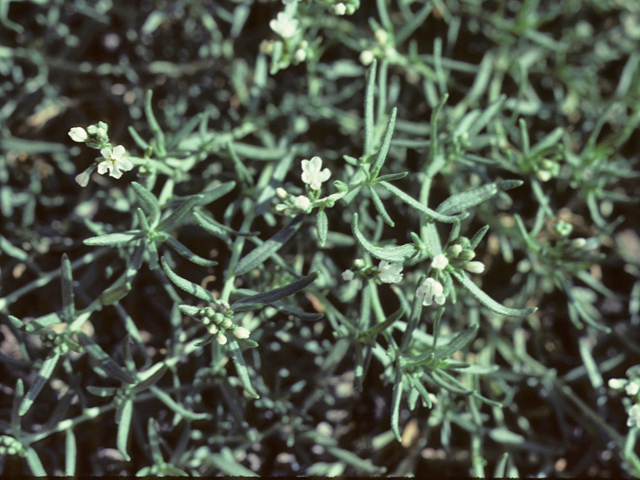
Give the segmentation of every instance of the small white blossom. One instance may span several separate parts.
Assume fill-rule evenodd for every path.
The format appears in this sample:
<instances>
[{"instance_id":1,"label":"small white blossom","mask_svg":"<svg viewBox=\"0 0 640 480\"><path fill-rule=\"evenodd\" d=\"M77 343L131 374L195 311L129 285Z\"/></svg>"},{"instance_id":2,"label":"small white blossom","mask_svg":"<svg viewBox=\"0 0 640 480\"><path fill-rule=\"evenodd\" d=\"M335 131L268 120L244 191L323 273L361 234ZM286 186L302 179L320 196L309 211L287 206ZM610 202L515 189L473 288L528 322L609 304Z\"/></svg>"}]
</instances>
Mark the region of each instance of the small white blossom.
<instances>
[{"instance_id":1,"label":"small white blossom","mask_svg":"<svg viewBox=\"0 0 640 480\"><path fill-rule=\"evenodd\" d=\"M84 128L78 127L72 127L68 133L71 139L76 142L85 142L89 139L88 134Z\"/></svg>"},{"instance_id":2,"label":"small white blossom","mask_svg":"<svg viewBox=\"0 0 640 480\"><path fill-rule=\"evenodd\" d=\"M113 150L109 148L104 148L100 150L100 152L104 158L98 165L98 173L103 174L109 172L109 175L115 178L119 178L122 176L122 172L131 170L133 168L133 164L127 159L123 157L126 149L122 146L116 146Z\"/></svg>"},{"instance_id":3,"label":"small white blossom","mask_svg":"<svg viewBox=\"0 0 640 480\"><path fill-rule=\"evenodd\" d=\"M326 181L330 178L331 174L330 170L328 168L322 169L322 158L315 156L309 160L302 160L302 171L303 169L302 178L303 182L310 185L311 189L316 190L320 188L322 183Z\"/></svg>"},{"instance_id":4,"label":"small white blossom","mask_svg":"<svg viewBox=\"0 0 640 480\"><path fill-rule=\"evenodd\" d=\"M335 12L333 13L339 16L345 15L347 9L345 5L343 3L339 3L335 5L334 6L333 11Z\"/></svg>"},{"instance_id":5,"label":"small white blossom","mask_svg":"<svg viewBox=\"0 0 640 480\"><path fill-rule=\"evenodd\" d=\"M629 417L627 421L627 426L632 427L636 426L640 426L640 405L638 404L634 404L630 409L628 413Z\"/></svg>"},{"instance_id":6,"label":"small white blossom","mask_svg":"<svg viewBox=\"0 0 640 480\"><path fill-rule=\"evenodd\" d=\"M379 279L384 283L398 283L402 281L403 275L401 272L403 267L401 263L390 263L384 260L382 260L379 265Z\"/></svg>"},{"instance_id":7,"label":"small white blossom","mask_svg":"<svg viewBox=\"0 0 640 480\"><path fill-rule=\"evenodd\" d=\"M296 33L298 29L299 23L298 19L293 18L285 12L279 12L276 19L272 19L269 24L272 30L283 38L286 39L293 37Z\"/></svg>"},{"instance_id":8,"label":"small white blossom","mask_svg":"<svg viewBox=\"0 0 640 480\"><path fill-rule=\"evenodd\" d=\"M448 265L449 261L446 256L442 254L437 254L433 259L432 263L432 267L436 269L441 270L445 268Z\"/></svg>"},{"instance_id":9,"label":"small white blossom","mask_svg":"<svg viewBox=\"0 0 640 480\"><path fill-rule=\"evenodd\" d=\"M353 271L351 270L346 270L342 273L342 277L344 281L349 281L353 280L355 275Z\"/></svg>"},{"instance_id":10,"label":"small white blossom","mask_svg":"<svg viewBox=\"0 0 640 480\"><path fill-rule=\"evenodd\" d=\"M429 277L420 285L416 291L416 296L423 298L423 306L430 306L434 302L442 306L447 299L443 293L444 289L442 285L433 278Z\"/></svg>"},{"instance_id":11,"label":"small white blossom","mask_svg":"<svg viewBox=\"0 0 640 480\"><path fill-rule=\"evenodd\" d=\"M466 270L472 273L478 274L483 273L485 269L485 265L481 262L477 261L472 261L467 263L464 267Z\"/></svg>"},{"instance_id":12,"label":"small white blossom","mask_svg":"<svg viewBox=\"0 0 640 480\"><path fill-rule=\"evenodd\" d=\"M373 61L374 59L374 55L372 51L368 50L363 50L365 51L362 51L359 57L361 63L366 66L370 65Z\"/></svg>"},{"instance_id":13,"label":"small white blossom","mask_svg":"<svg viewBox=\"0 0 640 480\"><path fill-rule=\"evenodd\" d=\"M296 208L302 211L307 211L311 204L311 202L309 198L305 196L301 195L295 198L294 204Z\"/></svg>"},{"instance_id":14,"label":"small white blossom","mask_svg":"<svg viewBox=\"0 0 640 480\"><path fill-rule=\"evenodd\" d=\"M250 334L249 330L243 327L238 327L232 332L235 338L240 339L245 339L249 338Z\"/></svg>"}]
</instances>

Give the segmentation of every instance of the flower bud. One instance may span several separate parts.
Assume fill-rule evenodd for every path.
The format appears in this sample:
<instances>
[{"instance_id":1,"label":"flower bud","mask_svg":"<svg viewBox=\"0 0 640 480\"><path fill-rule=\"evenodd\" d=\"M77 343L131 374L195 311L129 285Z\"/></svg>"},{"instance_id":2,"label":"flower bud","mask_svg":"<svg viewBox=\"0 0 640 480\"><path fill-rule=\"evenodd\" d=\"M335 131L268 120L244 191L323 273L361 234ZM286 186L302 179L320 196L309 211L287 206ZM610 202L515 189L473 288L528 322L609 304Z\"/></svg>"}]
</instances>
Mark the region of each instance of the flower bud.
<instances>
[{"instance_id":1,"label":"flower bud","mask_svg":"<svg viewBox=\"0 0 640 480\"><path fill-rule=\"evenodd\" d=\"M86 131L82 128L80 127L72 127L68 133L71 139L76 142L86 142L88 139L88 135Z\"/></svg>"},{"instance_id":2,"label":"flower bud","mask_svg":"<svg viewBox=\"0 0 640 480\"><path fill-rule=\"evenodd\" d=\"M468 263L463 267L467 270L472 273L478 274L483 273L485 269L485 265L481 262L477 261L472 261Z\"/></svg>"},{"instance_id":3,"label":"flower bud","mask_svg":"<svg viewBox=\"0 0 640 480\"><path fill-rule=\"evenodd\" d=\"M225 345L227 342L228 341L226 336L223 334L222 333L218 333L216 336L216 340L218 344L223 345Z\"/></svg>"},{"instance_id":4,"label":"flower bud","mask_svg":"<svg viewBox=\"0 0 640 480\"><path fill-rule=\"evenodd\" d=\"M245 339L249 338L251 332L247 329L243 327L238 327L232 332L235 338L240 339Z\"/></svg>"}]
</instances>

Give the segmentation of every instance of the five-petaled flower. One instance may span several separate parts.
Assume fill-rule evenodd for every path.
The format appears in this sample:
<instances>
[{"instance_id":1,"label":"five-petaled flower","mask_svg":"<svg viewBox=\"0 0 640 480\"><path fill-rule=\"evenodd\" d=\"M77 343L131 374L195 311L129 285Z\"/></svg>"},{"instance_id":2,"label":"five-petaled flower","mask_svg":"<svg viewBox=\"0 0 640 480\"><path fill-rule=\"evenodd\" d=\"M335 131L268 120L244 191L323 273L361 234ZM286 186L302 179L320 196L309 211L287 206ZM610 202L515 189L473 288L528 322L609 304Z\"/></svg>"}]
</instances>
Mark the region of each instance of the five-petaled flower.
<instances>
[{"instance_id":1,"label":"five-petaled flower","mask_svg":"<svg viewBox=\"0 0 640 480\"><path fill-rule=\"evenodd\" d=\"M296 33L298 29L299 24L298 20L292 17L286 12L279 12L276 19L272 19L269 24L270 28L276 33L280 35L282 38L287 39L293 37Z\"/></svg>"},{"instance_id":2,"label":"five-petaled flower","mask_svg":"<svg viewBox=\"0 0 640 480\"><path fill-rule=\"evenodd\" d=\"M403 275L401 272L403 267L401 263L390 263L384 260L382 260L379 265L379 279L384 283L398 283L402 281Z\"/></svg>"},{"instance_id":3,"label":"five-petaled flower","mask_svg":"<svg viewBox=\"0 0 640 480\"><path fill-rule=\"evenodd\" d=\"M439 305L443 305L447 299L443 293L444 290L442 284L433 278L430 277L423 281L416 291L416 296L423 298L423 306L430 306L434 302Z\"/></svg>"},{"instance_id":4,"label":"five-petaled flower","mask_svg":"<svg viewBox=\"0 0 640 480\"><path fill-rule=\"evenodd\" d=\"M312 190L318 190L323 182L327 181L331 175L329 168L322 169L322 158L315 156L308 160L302 160L302 171L303 169L302 178L303 182L309 185Z\"/></svg>"},{"instance_id":5,"label":"five-petaled flower","mask_svg":"<svg viewBox=\"0 0 640 480\"><path fill-rule=\"evenodd\" d=\"M126 149L122 146L116 146L114 149L106 148L101 149L100 152L104 158L99 163L97 168L99 174L105 174L108 170L110 177L119 178L122 176L122 172L131 170L133 168L133 164L128 159L123 157Z\"/></svg>"}]
</instances>

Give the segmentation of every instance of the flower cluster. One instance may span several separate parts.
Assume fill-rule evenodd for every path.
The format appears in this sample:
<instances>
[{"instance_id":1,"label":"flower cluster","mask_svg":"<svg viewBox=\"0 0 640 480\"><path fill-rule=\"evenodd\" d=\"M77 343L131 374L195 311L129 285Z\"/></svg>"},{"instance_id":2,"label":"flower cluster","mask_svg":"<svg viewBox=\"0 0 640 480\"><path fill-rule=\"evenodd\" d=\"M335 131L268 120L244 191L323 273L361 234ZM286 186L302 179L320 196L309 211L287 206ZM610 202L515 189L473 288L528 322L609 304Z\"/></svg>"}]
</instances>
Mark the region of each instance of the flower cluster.
<instances>
[{"instance_id":1,"label":"flower cluster","mask_svg":"<svg viewBox=\"0 0 640 480\"><path fill-rule=\"evenodd\" d=\"M248 329L236 325L232 323L231 319L224 314L219 312L215 312L213 308L207 307L200 310L199 315L203 324L205 325L209 334L215 337L216 342L221 345L225 345L228 341L227 336L229 334L233 335L236 339L241 340L248 339L251 333Z\"/></svg>"},{"instance_id":2,"label":"flower cluster","mask_svg":"<svg viewBox=\"0 0 640 480\"><path fill-rule=\"evenodd\" d=\"M91 174L97 169L99 174L104 174L108 172L109 175L117 179L121 178L123 172L131 170L133 166L132 162L124 156L126 152L124 146L118 146L111 148L108 135L108 126L103 122L99 122L98 124L89 126L86 130L80 127L74 127L70 129L69 135L72 140L80 143L84 143L91 148L99 149L102 156L95 159L94 163L81 173L75 177L76 182L82 187L86 187L89 182Z\"/></svg>"},{"instance_id":3,"label":"flower cluster","mask_svg":"<svg viewBox=\"0 0 640 480\"><path fill-rule=\"evenodd\" d=\"M615 390L620 390L624 389L626 394L630 397L632 405L629 407L628 412L627 427L640 427L640 365L635 366L630 368L626 371L628 379L617 379L619 378L610 379L608 383L609 387Z\"/></svg>"},{"instance_id":4,"label":"flower cluster","mask_svg":"<svg viewBox=\"0 0 640 480\"><path fill-rule=\"evenodd\" d=\"M471 243L468 238L460 236L446 249L445 254L451 265L457 268L463 268L471 273L479 274L484 272L485 266L482 262L476 261L472 261L476 254L471 247Z\"/></svg>"},{"instance_id":5,"label":"flower cluster","mask_svg":"<svg viewBox=\"0 0 640 480\"><path fill-rule=\"evenodd\" d=\"M403 277L402 271L403 265L399 263L391 263L385 260L382 260L377 267L365 267L363 259L358 259L354 261L354 267L361 276L368 278L378 278L383 283L398 283L402 281ZM350 281L354 279L356 273L351 269L343 271L342 276L343 280Z\"/></svg>"}]
</instances>

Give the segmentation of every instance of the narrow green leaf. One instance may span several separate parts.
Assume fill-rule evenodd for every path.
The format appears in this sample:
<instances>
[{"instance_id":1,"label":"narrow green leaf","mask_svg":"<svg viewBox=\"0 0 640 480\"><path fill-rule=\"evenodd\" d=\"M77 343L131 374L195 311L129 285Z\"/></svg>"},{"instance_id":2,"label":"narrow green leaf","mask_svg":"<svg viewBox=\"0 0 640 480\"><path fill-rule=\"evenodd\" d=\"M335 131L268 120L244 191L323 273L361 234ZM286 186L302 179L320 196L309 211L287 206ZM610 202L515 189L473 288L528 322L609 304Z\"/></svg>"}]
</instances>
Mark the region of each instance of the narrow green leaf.
<instances>
[{"instance_id":1,"label":"narrow green leaf","mask_svg":"<svg viewBox=\"0 0 640 480\"><path fill-rule=\"evenodd\" d=\"M515 433L511 431L504 427L492 428L488 433L490 437L495 441L499 443L514 445L522 444L525 442L525 438L521 435Z\"/></svg>"},{"instance_id":2,"label":"narrow green leaf","mask_svg":"<svg viewBox=\"0 0 640 480\"><path fill-rule=\"evenodd\" d=\"M398 180L403 178L407 176L409 172L400 172L402 173L389 174L381 176L376 177L375 181L371 184L374 185L382 181L386 181L388 182Z\"/></svg>"},{"instance_id":3,"label":"narrow green leaf","mask_svg":"<svg viewBox=\"0 0 640 480\"><path fill-rule=\"evenodd\" d=\"M391 112L391 114L386 128L385 133L382 144L379 150L374 164L371 171L374 179L380 171L386 159L389 149L394 130L397 114L397 108L394 107Z\"/></svg>"},{"instance_id":4,"label":"narrow green leaf","mask_svg":"<svg viewBox=\"0 0 640 480\"><path fill-rule=\"evenodd\" d=\"M517 309L506 307L495 301L484 292L463 272L452 269L451 274L466 288L476 297L481 304L498 314L513 317L524 317L533 313L538 309L534 308Z\"/></svg>"},{"instance_id":5,"label":"narrow green leaf","mask_svg":"<svg viewBox=\"0 0 640 480\"><path fill-rule=\"evenodd\" d=\"M178 148L182 140L192 133L207 113L206 112L202 112L190 118L187 122L183 123L179 129L173 136L167 147L168 150L172 150ZM145 148L142 150L146 150L146 146Z\"/></svg>"},{"instance_id":6,"label":"narrow green leaf","mask_svg":"<svg viewBox=\"0 0 640 480\"><path fill-rule=\"evenodd\" d=\"M459 351L475 339L480 325L476 324L459 333L446 345L437 347L434 353L434 359L449 359L455 352Z\"/></svg>"},{"instance_id":7,"label":"narrow green leaf","mask_svg":"<svg viewBox=\"0 0 640 480\"><path fill-rule=\"evenodd\" d=\"M452 215L463 211L480 204L494 196L501 190L505 190L517 187L523 184L523 181L517 180L506 180L487 184L480 187L453 195L441 203L436 210L439 213L446 215Z\"/></svg>"},{"instance_id":8,"label":"narrow green leaf","mask_svg":"<svg viewBox=\"0 0 640 480\"><path fill-rule=\"evenodd\" d=\"M128 129L129 133L136 144L141 150L146 151L149 147L149 145L132 126L128 126Z\"/></svg>"},{"instance_id":9,"label":"narrow green leaf","mask_svg":"<svg viewBox=\"0 0 640 480\"><path fill-rule=\"evenodd\" d=\"M155 228L160 217L161 212L161 208L156 196L138 182L133 181L131 184L139 200L140 205L150 220L150 227Z\"/></svg>"},{"instance_id":10,"label":"narrow green leaf","mask_svg":"<svg viewBox=\"0 0 640 480\"><path fill-rule=\"evenodd\" d=\"M238 462L234 457L231 451L225 446L222 453L209 454L206 459L214 466L222 472L233 477L259 477L259 475Z\"/></svg>"},{"instance_id":11,"label":"narrow green leaf","mask_svg":"<svg viewBox=\"0 0 640 480\"><path fill-rule=\"evenodd\" d=\"M25 324L15 317L9 316L13 324L23 331L27 333L33 333L46 328L59 324L64 323L64 320L56 313L51 313L37 318L26 324ZM18 326L20 324L24 325L21 327Z\"/></svg>"},{"instance_id":12,"label":"narrow green leaf","mask_svg":"<svg viewBox=\"0 0 640 480\"><path fill-rule=\"evenodd\" d=\"M209 204L220 198L230 192L234 189L236 185L236 181L229 181L204 190L200 193L201 197L195 204L199 206L204 206ZM174 196L172 202L175 200L182 200L186 201L191 197Z\"/></svg>"},{"instance_id":13,"label":"narrow green leaf","mask_svg":"<svg viewBox=\"0 0 640 480\"><path fill-rule=\"evenodd\" d=\"M227 233L225 227L207 216L203 215L196 211L193 211L193 216L197 223L206 231L212 235L222 240L228 244L231 244L231 239Z\"/></svg>"},{"instance_id":14,"label":"narrow green leaf","mask_svg":"<svg viewBox=\"0 0 640 480\"><path fill-rule=\"evenodd\" d=\"M163 231L170 234L181 224L185 216L186 216L191 212L193 207L204 196L200 195L194 195L183 203L168 217L159 223L156 229L157 232Z\"/></svg>"},{"instance_id":15,"label":"narrow green leaf","mask_svg":"<svg viewBox=\"0 0 640 480\"><path fill-rule=\"evenodd\" d=\"M386 182L379 182L378 184L397 196L401 200L408 205L426 215L429 219L445 223L453 223L457 217L461 219L466 217L466 215L462 216L449 216L433 210L423 205L413 198L395 186Z\"/></svg>"},{"instance_id":16,"label":"narrow green leaf","mask_svg":"<svg viewBox=\"0 0 640 480\"><path fill-rule=\"evenodd\" d=\"M391 422L391 428L398 442L402 441L399 424L399 419L400 407L403 390L403 375L401 367L398 365L396 369L396 380L392 389Z\"/></svg>"},{"instance_id":17,"label":"narrow green leaf","mask_svg":"<svg viewBox=\"0 0 640 480\"><path fill-rule=\"evenodd\" d=\"M150 386L150 391L171 410L189 420L205 420L213 418L210 413L196 413L186 409L179 403L172 399L170 395L165 392L161 389L155 386Z\"/></svg>"},{"instance_id":18,"label":"narrow green leaf","mask_svg":"<svg viewBox=\"0 0 640 480\"><path fill-rule=\"evenodd\" d=\"M386 467L380 467L376 466L368 459L364 460L354 453L348 450L335 446L326 446L327 452L343 462L358 470L377 476L383 475L386 471Z\"/></svg>"},{"instance_id":19,"label":"narrow green leaf","mask_svg":"<svg viewBox=\"0 0 640 480\"><path fill-rule=\"evenodd\" d=\"M213 295L213 294L201 286L180 277L171 270L163 255L161 259L161 265L170 280L181 289L202 300L218 304L218 300Z\"/></svg>"},{"instance_id":20,"label":"narrow green leaf","mask_svg":"<svg viewBox=\"0 0 640 480\"><path fill-rule=\"evenodd\" d=\"M125 271L110 287L103 291L99 298L101 304L104 306L112 305L126 296L130 292L132 288L131 283L127 281L127 276Z\"/></svg>"},{"instance_id":21,"label":"narrow green leaf","mask_svg":"<svg viewBox=\"0 0 640 480\"><path fill-rule=\"evenodd\" d=\"M375 57L367 72L366 77L367 86L365 92L364 132L365 139L364 144L364 157L367 157L373 153L373 146L375 130L374 107L375 85L377 62Z\"/></svg>"},{"instance_id":22,"label":"narrow green leaf","mask_svg":"<svg viewBox=\"0 0 640 480\"><path fill-rule=\"evenodd\" d=\"M62 256L61 265L61 275L62 297L63 309L62 316L66 323L71 323L75 317L75 310L73 284L72 269L68 256L65 252Z\"/></svg>"},{"instance_id":23,"label":"narrow green leaf","mask_svg":"<svg viewBox=\"0 0 640 480\"><path fill-rule=\"evenodd\" d=\"M409 258L415 256L418 252L414 244L408 244L401 246L377 247L373 245L363 236L358 227L358 217L357 213L354 213L352 224L352 229L358 243L368 252L377 259L388 261L390 263L403 263Z\"/></svg>"},{"instance_id":24,"label":"narrow green leaf","mask_svg":"<svg viewBox=\"0 0 640 480\"><path fill-rule=\"evenodd\" d=\"M395 224L387 212L382 201L378 195L375 191L372 186L367 186L367 187L376 209L381 216L385 223L394 228Z\"/></svg>"},{"instance_id":25,"label":"narrow green leaf","mask_svg":"<svg viewBox=\"0 0 640 480\"><path fill-rule=\"evenodd\" d=\"M14 392L14 395L12 403L11 420L11 432L14 437L19 438L21 434L21 417L19 413L19 409L23 399L24 395L24 385L22 379L18 378Z\"/></svg>"},{"instance_id":26,"label":"narrow green leaf","mask_svg":"<svg viewBox=\"0 0 640 480\"><path fill-rule=\"evenodd\" d=\"M470 248L471 250L475 250L489 229L489 225L486 225L478 230L470 240Z\"/></svg>"},{"instance_id":27,"label":"narrow green leaf","mask_svg":"<svg viewBox=\"0 0 640 480\"><path fill-rule=\"evenodd\" d=\"M125 371L96 343L87 335L84 332L80 331L76 333L80 344L84 347L88 354L92 356L105 370L108 373L113 377L118 379L126 383L133 384L137 382L132 376Z\"/></svg>"},{"instance_id":28,"label":"narrow green leaf","mask_svg":"<svg viewBox=\"0 0 640 480\"><path fill-rule=\"evenodd\" d=\"M124 246L142 237L145 233L141 230L132 230L127 232L107 234L105 235L87 238L83 242L84 244L90 246L108 246L115 247Z\"/></svg>"},{"instance_id":29,"label":"narrow green leaf","mask_svg":"<svg viewBox=\"0 0 640 480\"><path fill-rule=\"evenodd\" d=\"M248 395L256 399L260 398L252 386L249 376L248 370L244 361L240 347L236 340L232 336L228 336L228 345L232 360L234 364L240 380Z\"/></svg>"},{"instance_id":30,"label":"narrow green leaf","mask_svg":"<svg viewBox=\"0 0 640 480\"><path fill-rule=\"evenodd\" d=\"M242 298L231 305L231 309L235 312L239 312L259 308L287 297L296 293L309 285L318 278L318 272L314 272L290 284L277 288L273 290L248 297Z\"/></svg>"},{"instance_id":31,"label":"narrow green leaf","mask_svg":"<svg viewBox=\"0 0 640 480\"><path fill-rule=\"evenodd\" d=\"M402 307L396 311L392 314L385 320L375 325L364 332L358 337L358 340L364 343L367 343L375 339L377 335L395 323L398 319L402 317L405 312Z\"/></svg>"},{"instance_id":32,"label":"narrow green leaf","mask_svg":"<svg viewBox=\"0 0 640 480\"><path fill-rule=\"evenodd\" d=\"M88 385L90 386L86 386L87 391L93 395L103 398L111 397L117 392L118 388L112 387L99 387Z\"/></svg>"},{"instance_id":33,"label":"narrow green leaf","mask_svg":"<svg viewBox=\"0 0 640 480\"><path fill-rule=\"evenodd\" d=\"M137 380L138 382L133 389L134 393L140 392L148 388L153 385L162 378L168 368L167 363L159 362L154 365L148 369L143 372L139 372L137 375Z\"/></svg>"},{"instance_id":34,"label":"narrow green leaf","mask_svg":"<svg viewBox=\"0 0 640 480\"><path fill-rule=\"evenodd\" d=\"M73 477L75 475L77 455L77 450L76 439L71 427L66 430L65 444L66 448L65 453L65 476L69 477Z\"/></svg>"},{"instance_id":35,"label":"narrow green leaf","mask_svg":"<svg viewBox=\"0 0 640 480\"><path fill-rule=\"evenodd\" d=\"M32 406L36 398L52 375L61 356L59 352L54 349L49 354L43 363L34 382L27 393L22 400L19 411L19 416L24 416Z\"/></svg>"},{"instance_id":36,"label":"narrow green leaf","mask_svg":"<svg viewBox=\"0 0 640 480\"><path fill-rule=\"evenodd\" d=\"M269 239L254 249L239 261L235 270L235 275L242 275L263 264L271 255L279 250L283 245L287 241L291 238L296 231L300 228L304 215L300 214L294 218L291 222Z\"/></svg>"},{"instance_id":37,"label":"narrow green leaf","mask_svg":"<svg viewBox=\"0 0 640 480\"><path fill-rule=\"evenodd\" d=\"M328 231L328 218L323 208L318 210L316 219L318 234L320 241L320 247L324 247L326 242Z\"/></svg>"},{"instance_id":38,"label":"narrow green leaf","mask_svg":"<svg viewBox=\"0 0 640 480\"><path fill-rule=\"evenodd\" d=\"M154 135L156 142L154 149L158 154L158 156L162 158L166 156L165 141L165 136L160 127L153 112L152 103L152 90L150 89L146 91L145 102L145 114L150 128Z\"/></svg>"},{"instance_id":39,"label":"narrow green leaf","mask_svg":"<svg viewBox=\"0 0 640 480\"><path fill-rule=\"evenodd\" d=\"M199 256L192 252L184 245L180 242L173 236L168 236L166 243L182 256L193 263L202 266L208 267L217 265L218 262L211 260L206 259Z\"/></svg>"},{"instance_id":40,"label":"narrow green leaf","mask_svg":"<svg viewBox=\"0 0 640 480\"><path fill-rule=\"evenodd\" d=\"M133 398L126 398L118 407L116 418L118 424L117 435L117 445L118 451L122 454L126 461L131 461L131 458L127 452L127 445L131 423L133 410Z\"/></svg>"},{"instance_id":41,"label":"narrow green leaf","mask_svg":"<svg viewBox=\"0 0 640 480\"><path fill-rule=\"evenodd\" d=\"M47 474L40 460L38 455L31 445L25 448L26 452L26 459L33 476L38 477L46 477Z\"/></svg>"}]
</instances>

